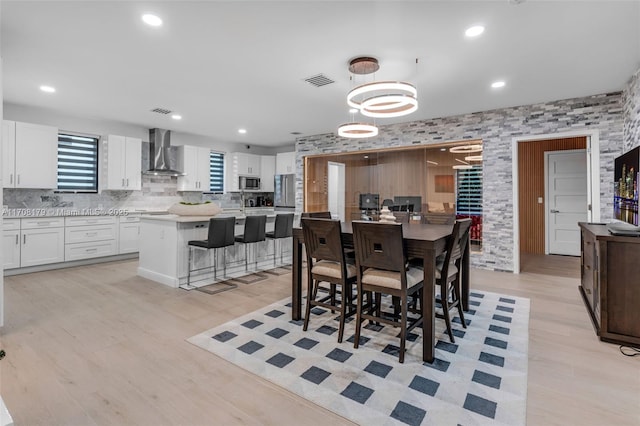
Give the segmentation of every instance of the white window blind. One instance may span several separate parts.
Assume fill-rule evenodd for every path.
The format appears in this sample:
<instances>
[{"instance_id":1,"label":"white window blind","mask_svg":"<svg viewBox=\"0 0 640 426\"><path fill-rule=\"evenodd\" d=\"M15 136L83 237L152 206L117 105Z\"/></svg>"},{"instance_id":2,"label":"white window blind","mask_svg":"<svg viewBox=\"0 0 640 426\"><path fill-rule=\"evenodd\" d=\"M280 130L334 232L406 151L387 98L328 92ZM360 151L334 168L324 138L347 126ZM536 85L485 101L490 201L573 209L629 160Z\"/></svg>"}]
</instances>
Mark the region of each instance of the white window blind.
<instances>
[{"instance_id":1,"label":"white window blind","mask_svg":"<svg viewBox=\"0 0 640 426\"><path fill-rule=\"evenodd\" d=\"M86 192L97 192L98 184L97 168L98 164L98 139L93 137L64 134L58 134L58 190L63 191Z\"/></svg>"},{"instance_id":2,"label":"white window blind","mask_svg":"<svg viewBox=\"0 0 640 426\"><path fill-rule=\"evenodd\" d=\"M482 165L474 165L472 169L461 169L457 171L457 192L456 213L470 215L482 215Z\"/></svg>"},{"instance_id":3,"label":"white window blind","mask_svg":"<svg viewBox=\"0 0 640 426\"><path fill-rule=\"evenodd\" d=\"M224 154L216 152L210 152L210 186L209 190L212 192L223 192L224 188Z\"/></svg>"}]
</instances>

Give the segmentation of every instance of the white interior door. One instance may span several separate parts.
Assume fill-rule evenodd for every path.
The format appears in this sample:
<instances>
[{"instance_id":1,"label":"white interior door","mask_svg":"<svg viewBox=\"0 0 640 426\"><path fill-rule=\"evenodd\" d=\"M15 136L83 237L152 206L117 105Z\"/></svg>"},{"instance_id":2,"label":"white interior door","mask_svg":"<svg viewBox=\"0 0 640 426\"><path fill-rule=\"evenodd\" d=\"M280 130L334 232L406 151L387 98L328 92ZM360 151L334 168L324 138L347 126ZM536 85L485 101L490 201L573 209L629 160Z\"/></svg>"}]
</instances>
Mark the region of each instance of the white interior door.
<instances>
[{"instance_id":1,"label":"white interior door","mask_svg":"<svg viewBox=\"0 0 640 426\"><path fill-rule=\"evenodd\" d=\"M546 199L546 254L552 254L580 256L580 234L578 222L588 221L587 172L587 159L586 150L577 150L557 151L545 152L545 164L547 184Z\"/></svg>"},{"instance_id":2,"label":"white interior door","mask_svg":"<svg viewBox=\"0 0 640 426\"><path fill-rule=\"evenodd\" d=\"M328 206L333 218L337 218L344 223L345 220L345 164L342 163L328 162Z\"/></svg>"}]
</instances>

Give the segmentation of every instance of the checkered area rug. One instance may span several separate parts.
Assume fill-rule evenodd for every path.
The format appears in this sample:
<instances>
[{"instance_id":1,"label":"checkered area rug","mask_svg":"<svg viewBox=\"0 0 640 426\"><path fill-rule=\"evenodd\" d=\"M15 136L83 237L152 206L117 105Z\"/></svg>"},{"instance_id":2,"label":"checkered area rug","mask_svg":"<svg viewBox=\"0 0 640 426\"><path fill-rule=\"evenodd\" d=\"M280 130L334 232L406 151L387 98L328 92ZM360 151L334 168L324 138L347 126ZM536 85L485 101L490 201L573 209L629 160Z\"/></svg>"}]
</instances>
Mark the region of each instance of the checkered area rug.
<instances>
[{"instance_id":1,"label":"checkered area rug","mask_svg":"<svg viewBox=\"0 0 640 426\"><path fill-rule=\"evenodd\" d=\"M359 349L353 349L355 327L353 319L345 325L345 341L337 343L337 316L317 306L313 309L308 332L302 331L302 321L291 321L290 298L278 302L192 337L188 341L292 392L359 424L386 425L524 425L526 421L529 299L475 291L470 296L470 311L465 314L467 329L463 328L457 315L454 320L455 344L450 343L441 320L436 323L437 338L436 359L433 364L422 363L422 331L415 328L408 341L404 365L398 362L399 341L397 328L364 323Z\"/></svg>"}]
</instances>

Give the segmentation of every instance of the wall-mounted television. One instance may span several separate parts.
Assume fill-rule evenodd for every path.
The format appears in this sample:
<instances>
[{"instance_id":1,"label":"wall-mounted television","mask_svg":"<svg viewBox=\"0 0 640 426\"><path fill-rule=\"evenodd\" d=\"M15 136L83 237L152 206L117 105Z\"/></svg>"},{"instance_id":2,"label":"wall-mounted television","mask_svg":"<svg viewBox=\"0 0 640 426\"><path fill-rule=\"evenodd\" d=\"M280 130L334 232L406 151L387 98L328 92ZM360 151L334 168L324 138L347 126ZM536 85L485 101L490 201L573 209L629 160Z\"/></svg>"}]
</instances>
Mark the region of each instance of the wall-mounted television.
<instances>
[{"instance_id":1,"label":"wall-mounted television","mask_svg":"<svg viewBox=\"0 0 640 426\"><path fill-rule=\"evenodd\" d=\"M624 154L615 159L614 166L614 218L620 221L628 223L637 226L639 225L638 215L640 178L640 146Z\"/></svg>"}]
</instances>

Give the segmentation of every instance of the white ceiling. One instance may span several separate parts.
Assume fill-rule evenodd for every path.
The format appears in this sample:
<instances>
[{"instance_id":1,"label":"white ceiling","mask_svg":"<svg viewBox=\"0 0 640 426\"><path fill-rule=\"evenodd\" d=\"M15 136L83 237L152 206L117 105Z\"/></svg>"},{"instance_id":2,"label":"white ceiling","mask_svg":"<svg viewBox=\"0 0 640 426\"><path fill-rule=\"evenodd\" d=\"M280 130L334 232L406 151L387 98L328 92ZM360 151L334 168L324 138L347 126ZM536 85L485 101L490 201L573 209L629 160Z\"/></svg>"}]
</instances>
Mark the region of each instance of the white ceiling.
<instances>
[{"instance_id":1,"label":"white ceiling","mask_svg":"<svg viewBox=\"0 0 640 426\"><path fill-rule=\"evenodd\" d=\"M5 102L53 109L71 116L101 118L207 136L220 141L269 146L291 145L295 138L291 132L307 135L336 132L338 125L351 120L346 103L346 94L354 85L347 68L350 58L364 55L378 57L380 64L375 80L405 80L418 86L420 110L400 119L377 120L377 124L432 118L621 90L640 65L640 2L527 1L517 5L507 1L358 1L350 2L328 1L205 1L197 2L175 1L143 2L119 1L5 1L1 2L1 35ZM317 89L302 80L321 72L337 82ZM147 27L139 17L149 11L165 20L161 28ZM478 22L486 27L485 34L475 39L466 39L463 30ZM150 112L155 107L167 108L184 116L181 122ZM37 88L44 83L56 87L56 94L45 94ZM501 90L490 89L490 83L501 78L508 84ZM371 76L356 76L355 85L373 80ZM245 136L236 133L241 126L249 131Z\"/></svg>"}]
</instances>

